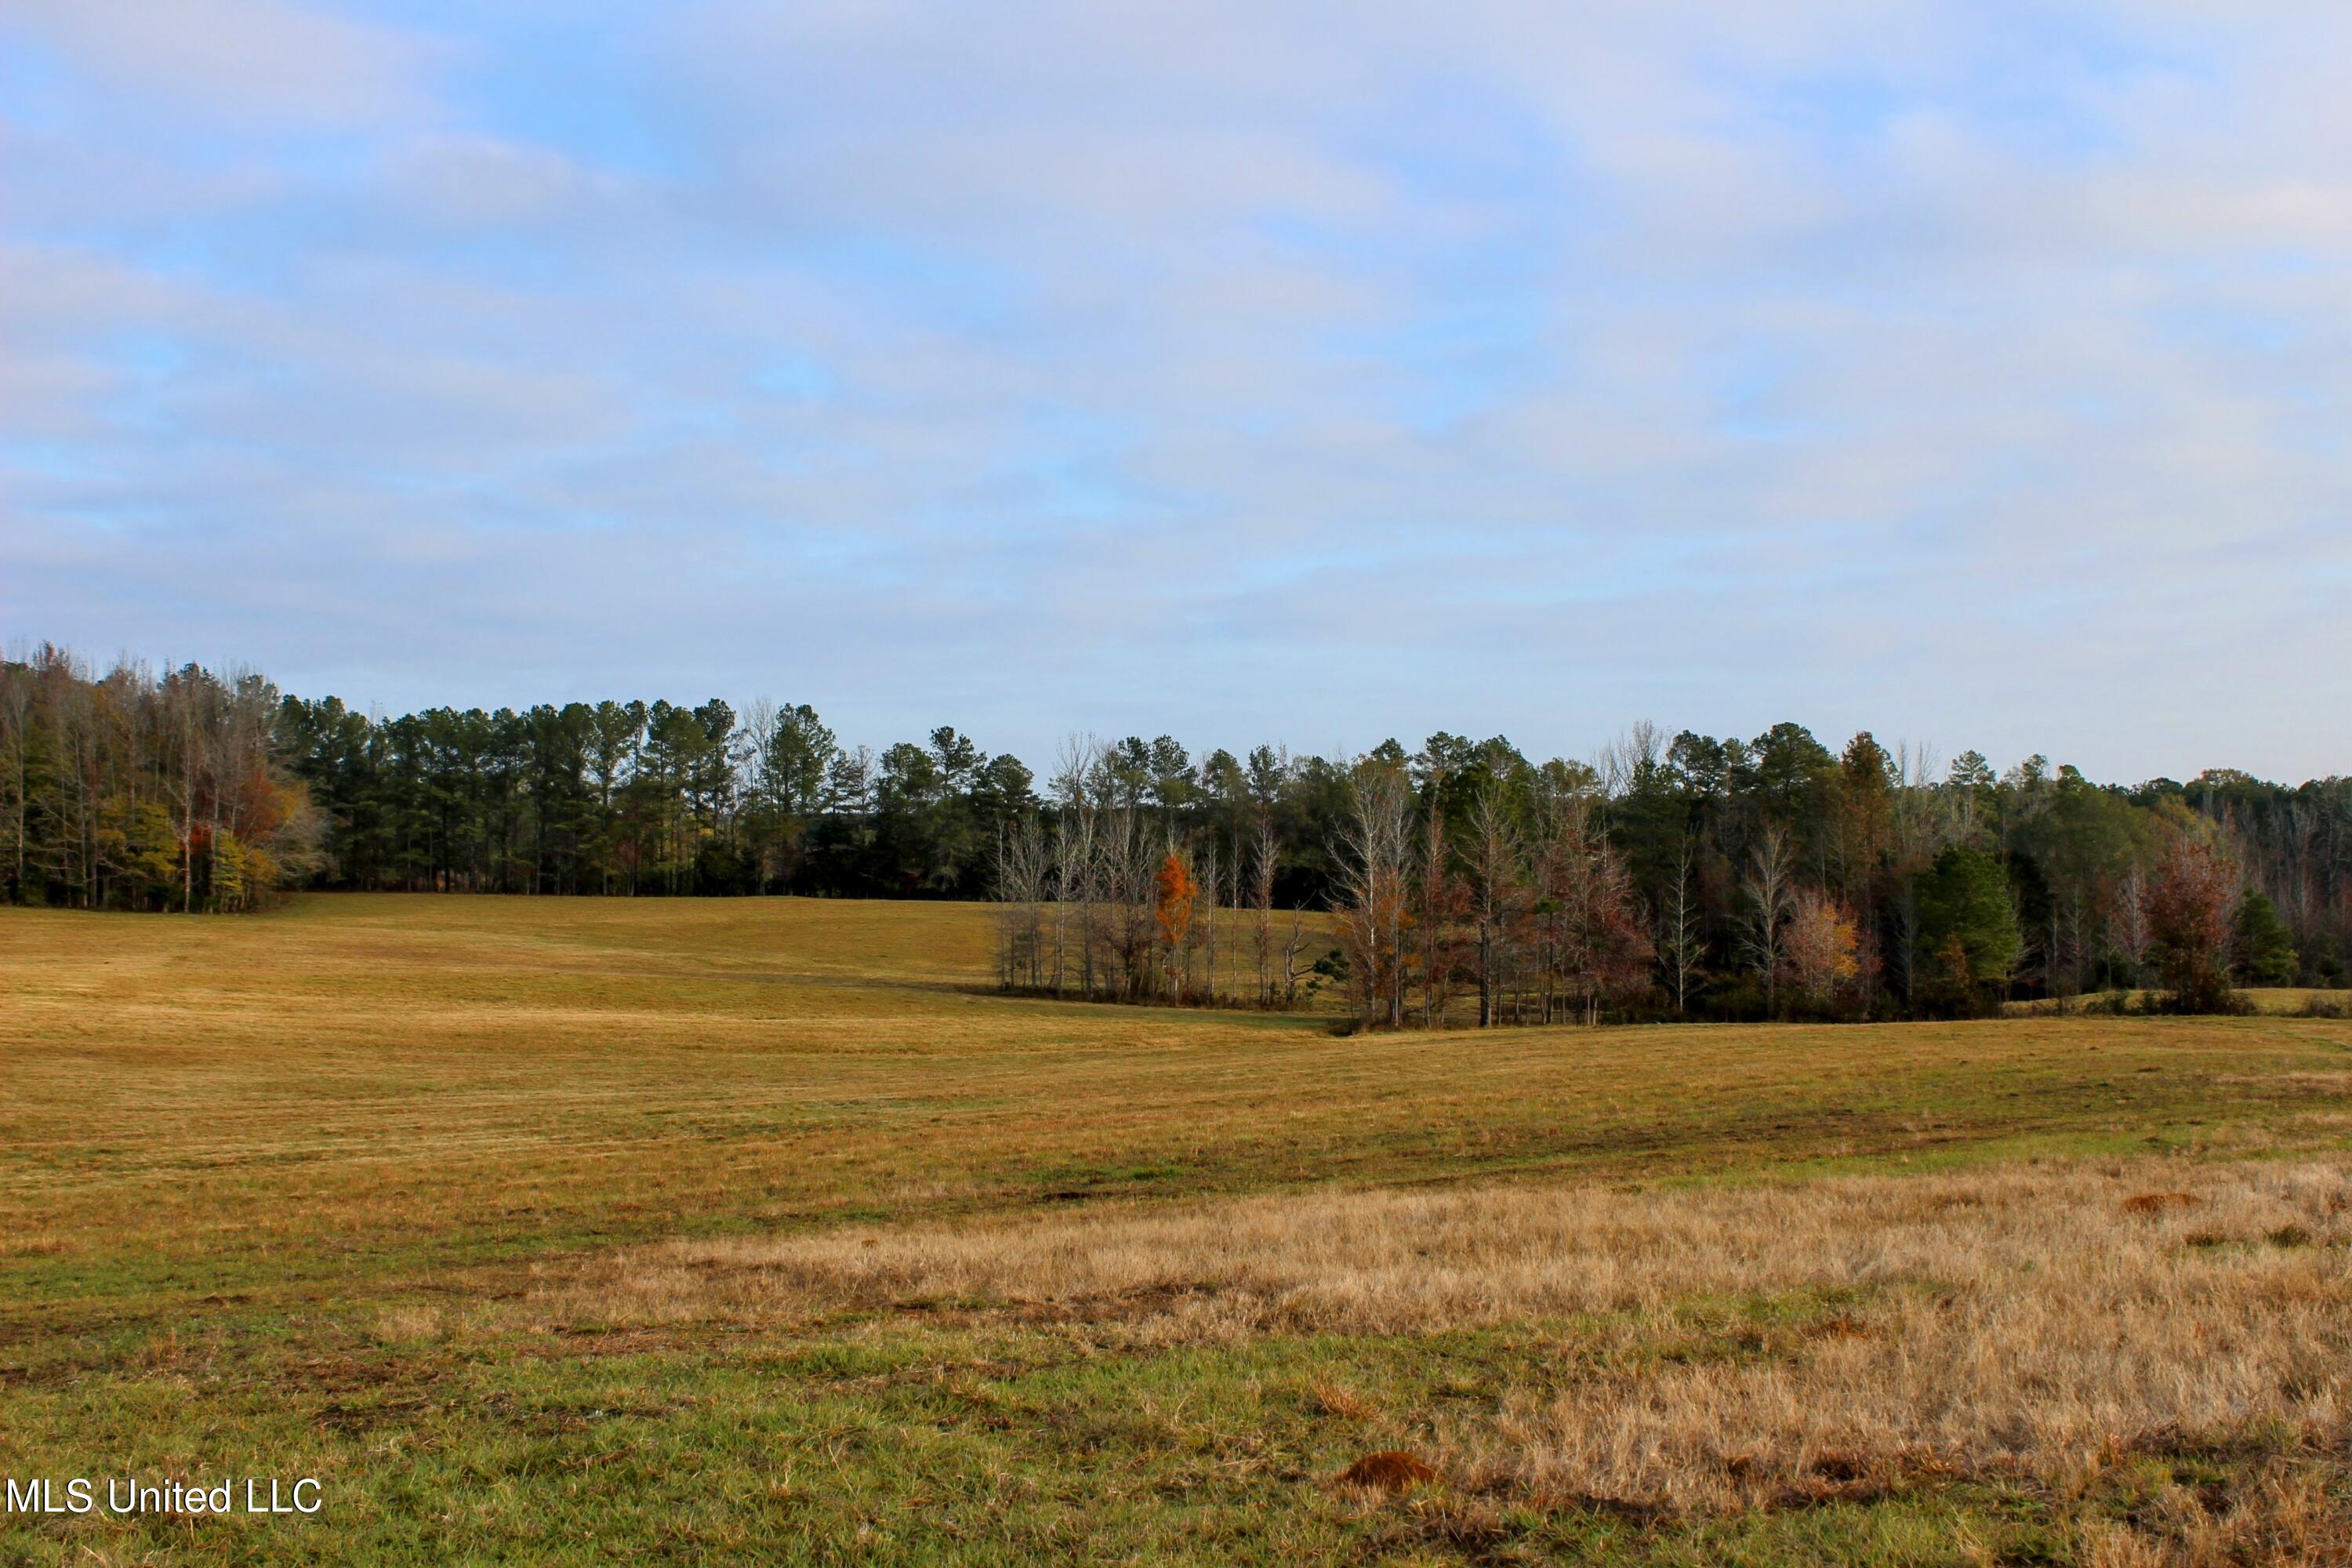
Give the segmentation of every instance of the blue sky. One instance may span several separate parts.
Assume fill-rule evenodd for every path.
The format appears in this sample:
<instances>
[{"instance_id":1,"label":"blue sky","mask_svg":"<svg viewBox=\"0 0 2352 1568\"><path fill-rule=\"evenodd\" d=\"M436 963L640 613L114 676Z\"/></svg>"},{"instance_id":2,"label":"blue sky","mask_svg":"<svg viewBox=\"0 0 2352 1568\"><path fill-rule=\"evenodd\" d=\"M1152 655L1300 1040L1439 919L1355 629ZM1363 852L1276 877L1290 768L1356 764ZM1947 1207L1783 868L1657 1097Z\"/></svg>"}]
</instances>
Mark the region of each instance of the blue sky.
<instances>
[{"instance_id":1,"label":"blue sky","mask_svg":"<svg viewBox=\"0 0 2352 1568\"><path fill-rule=\"evenodd\" d=\"M1582 754L1636 720L1751 735L1778 719L2011 759L2035 750L2122 780L2230 763L2287 778L2345 771L2352 584L2352 10L2272 1L1719 0L1716 5L797 4L320 5L284 0L15 0L0 11L0 638L257 666L291 689L392 708L626 695L813 701L851 739L884 743L946 722L1037 761L1070 730L1350 749L1447 727Z\"/></svg>"}]
</instances>

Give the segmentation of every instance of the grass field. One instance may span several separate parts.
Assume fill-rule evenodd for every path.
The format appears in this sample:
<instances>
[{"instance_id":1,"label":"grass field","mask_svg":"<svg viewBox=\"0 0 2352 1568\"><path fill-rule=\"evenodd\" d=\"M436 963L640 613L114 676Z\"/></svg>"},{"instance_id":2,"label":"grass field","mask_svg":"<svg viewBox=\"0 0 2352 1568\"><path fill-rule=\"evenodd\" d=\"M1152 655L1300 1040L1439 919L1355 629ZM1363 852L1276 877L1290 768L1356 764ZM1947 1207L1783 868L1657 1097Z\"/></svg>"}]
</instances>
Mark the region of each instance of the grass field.
<instances>
[{"instance_id":1,"label":"grass field","mask_svg":"<svg viewBox=\"0 0 2352 1568\"><path fill-rule=\"evenodd\" d=\"M1959 1025L1531 1030L1336 1037L1314 1018L1066 1005L986 994L986 911L946 905L310 897L266 917L220 920L0 912L0 1476L321 1479L318 1517L0 1517L0 1562L1607 1563L1612 1563L2327 1562L2352 1522L2352 1023L2323 1018L2021 1017ZM1339 1479L1376 1450L1408 1450L1433 1474L1398 1490Z\"/></svg>"}]
</instances>

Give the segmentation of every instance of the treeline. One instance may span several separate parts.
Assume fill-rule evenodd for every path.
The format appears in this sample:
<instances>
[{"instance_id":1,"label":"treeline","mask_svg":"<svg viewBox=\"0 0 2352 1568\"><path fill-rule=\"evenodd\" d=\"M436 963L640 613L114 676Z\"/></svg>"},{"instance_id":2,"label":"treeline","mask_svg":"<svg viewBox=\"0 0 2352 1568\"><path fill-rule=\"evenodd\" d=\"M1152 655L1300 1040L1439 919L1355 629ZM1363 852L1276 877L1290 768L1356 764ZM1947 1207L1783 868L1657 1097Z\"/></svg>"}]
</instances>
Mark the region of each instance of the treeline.
<instances>
[{"instance_id":1,"label":"treeline","mask_svg":"<svg viewBox=\"0 0 2352 1568\"><path fill-rule=\"evenodd\" d=\"M2159 1005L2198 1012L2228 1008L2237 984L2342 984L2352 919L2352 783L2336 780L2288 791L2230 773L2122 791L2034 756L1999 775L1973 751L1934 775L1922 755L1889 752L1865 732L1834 753L1800 726L1782 723L1749 742L1638 727L1593 763L1530 761L1507 742L1436 735L1412 754L1392 742L1343 765L1260 748L1244 765L1215 752L1192 784L1158 785L1164 821L1138 801L1139 742L1094 749L1056 776L1053 804L1008 829L998 885L1000 980L1009 987L1081 994L1284 1004L1297 996L1296 950L1277 915L1285 870L1311 869L1318 904L1336 913L1339 943L1315 968L1345 986L1360 1020L1371 1027L1636 1017L1882 1017L1977 1014L2012 997L2160 990Z\"/></svg>"},{"instance_id":2,"label":"treeline","mask_svg":"<svg viewBox=\"0 0 2352 1568\"><path fill-rule=\"evenodd\" d=\"M2281 786L2227 771L2120 788L2032 757L2000 774L1972 751L1943 768L1860 734L1834 751L1792 723L1745 742L1639 727L1591 762L1528 759L1507 742L1435 735L1412 752L1392 741L1360 758L1293 756L1272 745L1196 757L1171 738L1066 744L1045 776L947 728L879 752L845 745L809 706L611 702L374 716L278 692L259 676L121 667L101 675L51 647L0 665L0 871L11 901L145 909L238 910L288 887L534 893L998 898L1005 983L1086 994L1283 1002L1318 984L1345 985L1372 1022L1675 1014L1720 1016L1915 1013L2172 982L2188 942L2180 905L2196 860L2221 909L2209 968L2237 983L2341 984L2352 940L2352 779ZM1295 910L1332 911L1342 940L1309 937Z\"/></svg>"},{"instance_id":3,"label":"treeline","mask_svg":"<svg viewBox=\"0 0 2352 1568\"><path fill-rule=\"evenodd\" d=\"M25 658L0 662L0 877L8 900L82 907L235 911L256 908L282 884L311 874L320 826L279 759L276 736L281 710L278 691L257 675L220 676L191 666L159 678L129 664L98 677L53 647Z\"/></svg>"}]
</instances>

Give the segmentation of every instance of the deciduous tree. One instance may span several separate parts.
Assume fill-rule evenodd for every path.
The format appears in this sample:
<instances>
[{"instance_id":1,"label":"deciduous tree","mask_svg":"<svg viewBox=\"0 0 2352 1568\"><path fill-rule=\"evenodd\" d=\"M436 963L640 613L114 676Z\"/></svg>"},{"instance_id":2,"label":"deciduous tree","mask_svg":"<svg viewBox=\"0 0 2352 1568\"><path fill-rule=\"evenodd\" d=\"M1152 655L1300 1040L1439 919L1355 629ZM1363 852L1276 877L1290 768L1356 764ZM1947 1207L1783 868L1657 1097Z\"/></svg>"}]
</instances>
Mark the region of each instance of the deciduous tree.
<instances>
[{"instance_id":1,"label":"deciduous tree","mask_svg":"<svg viewBox=\"0 0 2352 1568\"><path fill-rule=\"evenodd\" d=\"M2189 824L2173 824L2157 862L2150 894L2150 924L2157 966L2171 1008L2186 1013L2229 1011L2233 1002L2228 965L2232 918L2239 900L2239 867L2208 833Z\"/></svg>"}]
</instances>

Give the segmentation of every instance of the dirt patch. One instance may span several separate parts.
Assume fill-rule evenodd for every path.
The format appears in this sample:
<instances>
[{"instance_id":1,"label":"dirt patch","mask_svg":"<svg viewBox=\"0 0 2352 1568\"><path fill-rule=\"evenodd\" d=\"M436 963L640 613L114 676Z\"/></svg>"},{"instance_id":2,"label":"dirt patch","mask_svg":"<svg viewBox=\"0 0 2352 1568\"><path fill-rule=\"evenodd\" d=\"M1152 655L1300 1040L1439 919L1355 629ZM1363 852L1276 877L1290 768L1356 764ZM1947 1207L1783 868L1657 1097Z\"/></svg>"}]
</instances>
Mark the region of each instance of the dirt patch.
<instances>
[{"instance_id":1,"label":"dirt patch","mask_svg":"<svg viewBox=\"0 0 2352 1568\"><path fill-rule=\"evenodd\" d=\"M1385 1450L1368 1455L1352 1463L1339 1478L1339 1484L1394 1492L1402 1491L1432 1481L1437 1474L1433 1467L1415 1455L1402 1450Z\"/></svg>"}]
</instances>

